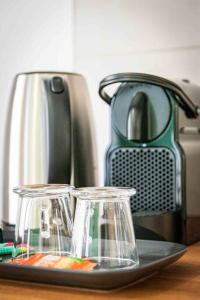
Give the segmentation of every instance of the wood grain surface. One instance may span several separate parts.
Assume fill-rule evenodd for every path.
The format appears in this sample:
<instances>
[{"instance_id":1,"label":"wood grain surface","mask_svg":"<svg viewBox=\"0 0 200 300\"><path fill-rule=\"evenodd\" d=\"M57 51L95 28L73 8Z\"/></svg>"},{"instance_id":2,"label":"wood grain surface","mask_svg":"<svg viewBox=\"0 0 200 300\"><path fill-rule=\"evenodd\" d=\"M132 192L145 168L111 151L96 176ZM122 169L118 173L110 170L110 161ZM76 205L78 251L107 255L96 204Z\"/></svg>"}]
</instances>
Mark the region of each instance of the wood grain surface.
<instances>
[{"instance_id":1,"label":"wood grain surface","mask_svg":"<svg viewBox=\"0 0 200 300\"><path fill-rule=\"evenodd\" d=\"M26 283L2 280L0 283L0 300L34 300L38 299L49 300L81 300L112 299L119 300L124 299L148 299L171 300L175 299L180 300L193 299L197 300L200 299L200 242L189 247L188 251L180 260L164 269L160 273L153 277L134 286L118 291L106 293L96 293L87 291L51 286Z\"/></svg>"}]
</instances>

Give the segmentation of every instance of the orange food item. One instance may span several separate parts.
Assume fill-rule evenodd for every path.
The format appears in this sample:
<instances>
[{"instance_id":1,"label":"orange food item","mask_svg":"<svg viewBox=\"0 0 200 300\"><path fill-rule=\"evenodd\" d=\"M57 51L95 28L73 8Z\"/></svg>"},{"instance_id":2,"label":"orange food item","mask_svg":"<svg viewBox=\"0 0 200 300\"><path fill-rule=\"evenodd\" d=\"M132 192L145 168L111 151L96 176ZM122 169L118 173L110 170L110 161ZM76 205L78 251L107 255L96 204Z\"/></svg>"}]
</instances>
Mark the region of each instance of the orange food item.
<instances>
[{"instance_id":1,"label":"orange food item","mask_svg":"<svg viewBox=\"0 0 200 300\"><path fill-rule=\"evenodd\" d=\"M63 269L74 269L74 268L77 263L70 258L66 257L62 257L56 264L55 262L54 268Z\"/></svg>"},{"instance_id":2,"label":"orange food item","mask_svg":"<svg viewBox=\"0 0 200 300\"><path fill-rule=\"evenodd\" d=\"M25 265L42 267L51 268L63 269L80 270L89 271L93 270L96 265L97 264L86 259L80 259L69 257L59 256L49 255L39 254L35 254L28 258L22 259L24 258L17 258L9 262L11 264Z\"/></svg>"},{"instance_id":3,"label":"orange food item","mask_svg":"<svg viewBox=\"0 0 200 300\"><path fill-rule=\"evenodd\" d=\"M73 269L75 270L79 270L90 271L94 269L94 268L97 264L93 262L91 262L88 260L82 260L84 261L80 264L76 264Z\"/></svg>"},{"instance_id":4,"label":"orange food item","mask_svg":"<svg viewBox=\"0 0 200 300\"><path fill-rule=\"evenodd\" d=\"M41 254L36 254L29 257L30 258L25 259L25 263L23 264L28 265L36 265L36 263L44 256Z\"/></svg>"},{"instance_id":5,"label":"orange food item","mask_svg":"<svg viewBox=\"0 0 200 300\"><path fill-rule=\"evenodd\" d=\"M41 254L37 254L32 256L31 256L28 258L17 258L9 262L9 264L13 264L26 265L33 265L42 257L44 256Z\"/></svg>"}]
</instances>

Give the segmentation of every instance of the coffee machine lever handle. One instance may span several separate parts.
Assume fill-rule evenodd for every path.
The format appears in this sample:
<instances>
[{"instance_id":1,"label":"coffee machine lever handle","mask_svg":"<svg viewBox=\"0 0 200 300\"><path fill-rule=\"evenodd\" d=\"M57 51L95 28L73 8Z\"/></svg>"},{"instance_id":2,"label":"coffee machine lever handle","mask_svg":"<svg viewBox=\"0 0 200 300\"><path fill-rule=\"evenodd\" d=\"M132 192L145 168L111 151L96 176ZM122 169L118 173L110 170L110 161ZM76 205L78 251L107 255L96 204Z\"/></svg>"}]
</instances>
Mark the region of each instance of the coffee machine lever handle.
<instances>
[{"instance_id":1,"label":"coffee machine lever handle","mask_svg":"<svg viewBox=\"0 0 200 300\"><path fill-rule=\"evenodd\" d=\"M188 96L181 88L181 87L172 81L169 80L164 78L148 74L136 73L118 73L120 74L116 74L110 75L106 77L100 82L99 89L99 94L104 101L110 105L113 97L114 95L110 96L105 92L105 88L110 85L118 83L125 83L132 82L146 83L159 86L164 88L168 90L174 94L175 96L176 101L180 107L184 110L188 118L197 118L200 114L200 108L193 103L193 102Z\"/></svg>"}]
</instances>

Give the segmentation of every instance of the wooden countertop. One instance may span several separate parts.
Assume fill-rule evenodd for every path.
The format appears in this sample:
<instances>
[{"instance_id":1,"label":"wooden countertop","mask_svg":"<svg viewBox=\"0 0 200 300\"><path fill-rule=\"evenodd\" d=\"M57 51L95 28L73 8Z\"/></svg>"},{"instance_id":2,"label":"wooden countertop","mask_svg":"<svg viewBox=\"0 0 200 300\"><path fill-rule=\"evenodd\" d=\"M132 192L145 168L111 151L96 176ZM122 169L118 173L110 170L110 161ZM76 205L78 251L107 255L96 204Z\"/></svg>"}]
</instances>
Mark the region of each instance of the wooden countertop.
<instances>
[{"instance_id":1,"label":"wooden countertop","mask_svg":"<svg viewBox=\"0 0 200 300\"><path fill-rule=\"evenodd\" d=\"M75 290L67 288L49 286L26 283L15 282L0 280L0 300L41 300L39 299L48 300L65 300L67 299L76 300L113 299L135 299L148 299L171 300L175 299L180 300L193 299L197 300L200 299L200 242L189 247L188 251L180 260L164 269L157 275L149 279L134 286L118 291L106 293L97 293L80 290Z\"/></svg>"}]
</instances>

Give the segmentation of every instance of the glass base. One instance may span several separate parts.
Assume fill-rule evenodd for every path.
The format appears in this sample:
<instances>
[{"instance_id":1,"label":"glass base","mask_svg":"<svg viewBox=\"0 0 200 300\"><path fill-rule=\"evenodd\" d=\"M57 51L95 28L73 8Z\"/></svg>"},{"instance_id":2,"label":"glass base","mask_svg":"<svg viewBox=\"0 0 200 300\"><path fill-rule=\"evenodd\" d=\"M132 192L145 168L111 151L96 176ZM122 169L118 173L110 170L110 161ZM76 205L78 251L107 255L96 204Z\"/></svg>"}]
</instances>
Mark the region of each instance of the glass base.
<instances>
[{"instance_id":1,"label":"glass base","mask_svg":"<svg viewBox=\"0 0 200 300\"><path fill-rule=\"evenodd\" d=\"M88 259L93 262L97 263L97 265L95 268L95 270L100 270L113 269L120 268L118 269L124 268L128 268L137 266L139 262L133 261L135 260L127 259L118 258L102 257L89 257Z\"/></svg>"}]
</instances>

